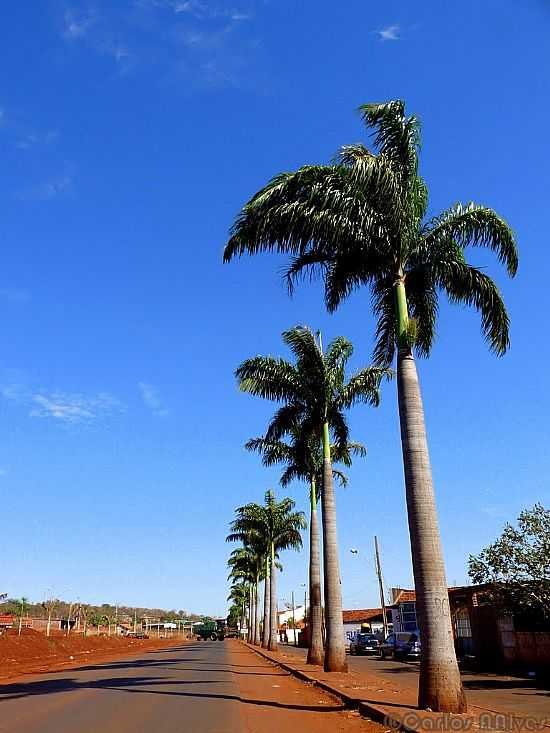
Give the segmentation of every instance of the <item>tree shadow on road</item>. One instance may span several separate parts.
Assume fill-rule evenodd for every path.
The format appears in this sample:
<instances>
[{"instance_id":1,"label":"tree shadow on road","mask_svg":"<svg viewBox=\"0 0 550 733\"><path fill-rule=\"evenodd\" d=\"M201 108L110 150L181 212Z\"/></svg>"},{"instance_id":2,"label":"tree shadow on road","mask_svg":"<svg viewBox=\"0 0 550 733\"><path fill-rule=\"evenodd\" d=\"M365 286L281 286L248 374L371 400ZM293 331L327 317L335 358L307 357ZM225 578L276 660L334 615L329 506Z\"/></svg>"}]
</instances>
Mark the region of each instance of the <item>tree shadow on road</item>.
<instances>
[{"instance_id":1,"label":"tree shadow on road","mask_svg":"<svg viewBox=\"0 0 550 733\"><path fill-rule=\"evenodd\" d=\"M82 690L108 690L141 695L156 695L171 696L201 700L229 700L249 705L315 712L340 712L346 709L345 704L327 705L301 705L254 698L247 698L237 694L210 692L203 693L170 689L166 688L183 687L204 684L226 684L228 680L215 680L189 681L152 677L133 677L129 678L109 678L87 681L81 681L70 678L37 681L25 683L13 683L0 686L0 700L12 700L43 695L47 695L71 692ZM157 689L161 687L166 689Z\"/></svg>"},{"instance_id":2,"label":"tree shadow on road","mask_svg":"<svg viewBox=\"0 0 550 733\"><path fill-rule=\"evenodd\" d=\"M491 679L485 679L463 680L463 685L466 690L501 690L505 691L524 690L529 690L534 691L538 689L549 692L549 688L548 683L544 683L533 679L524 679L526 680L516 679L510 680L490 678Z\"/></svg>"}]
</instances>

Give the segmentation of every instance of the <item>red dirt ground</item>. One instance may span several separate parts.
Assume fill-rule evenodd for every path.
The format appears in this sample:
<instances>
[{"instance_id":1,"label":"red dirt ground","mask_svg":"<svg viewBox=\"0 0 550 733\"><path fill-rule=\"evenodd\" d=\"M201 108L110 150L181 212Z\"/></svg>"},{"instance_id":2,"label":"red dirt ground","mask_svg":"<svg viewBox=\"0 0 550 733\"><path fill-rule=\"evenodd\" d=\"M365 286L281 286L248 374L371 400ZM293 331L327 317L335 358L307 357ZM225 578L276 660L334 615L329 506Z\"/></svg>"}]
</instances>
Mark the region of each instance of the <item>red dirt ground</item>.
<instances>
[{"instance_id":1,"label":"red dirt ground","mask_svg":"<svg viewBox=\"0 0 550 733\"><path fill-rule=\"evenodd\" d=\"M55 671L81 665L82 661L108 659L135 653L141 650L173 645L182 642L177 637L166 639L135 639L120 637L92 636L83 636L82 634L46 636L42 633L27 629L23 629L20 637L16 630L10 630L0 637L0 679L11 678L25 674Z\"/></svg>"}]
</instances>

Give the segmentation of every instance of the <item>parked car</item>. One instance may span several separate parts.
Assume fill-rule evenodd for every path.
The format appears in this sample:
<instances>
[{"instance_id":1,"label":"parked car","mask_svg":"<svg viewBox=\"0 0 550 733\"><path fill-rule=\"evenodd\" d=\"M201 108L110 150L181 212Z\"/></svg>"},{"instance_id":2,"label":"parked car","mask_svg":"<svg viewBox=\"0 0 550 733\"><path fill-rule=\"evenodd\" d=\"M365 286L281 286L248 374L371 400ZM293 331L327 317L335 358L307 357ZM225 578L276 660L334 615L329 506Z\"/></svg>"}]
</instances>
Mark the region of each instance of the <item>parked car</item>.
<instances>
[{"instance_id":1,"label":"parked car","mask_svg":"<svg viewBox=\"0 0 550 733\"><path fill-rule=\"evenodd\" d=\"M415 632L396 632L389 635L382 643L379 649L381 658L384 659L388 657L392 657L396 659L413 658L420 658L421 647L419 634Z\"/></svg>"},{"instance_id":2,"label":"parked car","mask_svg":"<svg viewBox=\"0 0 550 733\"><path fill-rule=\"evenodd\" d=\"M350 655L371 654L376 654L379 652L380 642L376 635L365 633L358 633L350 642Z\"/></svg>"}]
</instances>

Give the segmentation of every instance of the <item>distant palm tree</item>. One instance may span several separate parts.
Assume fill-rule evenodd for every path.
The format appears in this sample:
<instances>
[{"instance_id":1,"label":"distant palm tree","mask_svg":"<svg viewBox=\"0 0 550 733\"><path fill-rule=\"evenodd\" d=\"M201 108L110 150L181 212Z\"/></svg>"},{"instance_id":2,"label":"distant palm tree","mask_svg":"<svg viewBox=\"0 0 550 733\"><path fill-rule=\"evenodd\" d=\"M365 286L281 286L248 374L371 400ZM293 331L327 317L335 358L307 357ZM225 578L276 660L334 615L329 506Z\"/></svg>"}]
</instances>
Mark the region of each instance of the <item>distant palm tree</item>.
<instances>
[{"instance_id":1,"label":"distant palm tree","mask_svg":"<svg viewBox=\"0 0 550 733\"><path fill-rule=\"evenodd\" d=\"M345 367L353 351L352 343L342 337L336 338L329 346L325 355L310 329L303 327L296 327L283 333L283 340L296 357L295 365L281 358L258 356L243 362L236 371L241 389L257 396L278 401L283 403L271 422L265 436L268 441L278 440L300 429L303 446L299 449L305 452L310 440L315 439L323 445L323 481L321 493L325 587L326 648L324 666L327 671L343 671L347 669L342 613L341 588L336 527L336 515L330 435L332 431L336 445L343 448L349 443L349 432L343 411L359 401L377 405L379 401L379 385L382 378L391 374L386 368L368 367L355 374L346 382Z\"/></svg>"},{"instance_id":2,"label":"distant palm tree","mask_svg":"<svg viewBox=\"0 0 550 733\"><path fill-rule=\"evenodd\" d=\"M238 609L238 617L240 621L241 630L243 628L246 618L246 608L249 594L246 582L242 581L239 582L236 580L231 587L227 600L232 602Z\"/></svg>"},{"instance_id":3,"label":"distant palm tree","mask_svg":"<svg viewBox=\"0 0 550 733\"><path fill-rule=\"evenodd\" d=\"M268 547L270 582L270 619L269 628L264 630L264 637L268 634L268 649L275 652L278 648L277 635L278 630L276 580L277 565L276 558L279 551L287 549L299 550L302 546L301 530L307 526L303 512L294 510L295 502L289 498L284 498L278 502L273 492L269 489L265 495L264 505L250 504L240 507L236 510L236 518L231 524L231 533L227 536L227 541L240 541L245 542L251 532L264 539Z\"/></svg>"},{"instance_id":4,"label":"distant palm tree","mask_svg":"<svg viewBox=\"0 0 550 733\"><path fill-rule=\"evenodd\" d=\"M455 655L448 603L448 592L439 533L421 396L413 352L428 357L434 340L439 294L442 290L452 303L470 305L480 312L483 333L493 351L500 356L509 347L509 318L497 286L484 271L467 263L463 252L469 245L492 249L512 277L517 272L518 258L514 237L506 222L491 209L475 204L456 204L438 216L427 219L428 189L418 172L419 122L415 116L406 116L403 101L367 105L360 107L364 122L374 135L374 152L359 143L343 147L338 161L331 165L307 166L275 177L245 205L234 226L223 257L226 262L238 255L271 250L290 253L293 257L286 274L290 288L300 276L320 273L324 277L326 306L332 311L354 290L366 285L370 290L377 323L376 362L390 365L397 350L398 397L409 525L422 648L418 706L439 711L464 712L466 705Z\"/></svg>"},{"instance_id":5,"label":"distant palm tree","mask_svg":"<svg viewBox=\"0 0 550 733\"><path fill-rule=\"evenodd\" d=\"M310 511L310 524L309 594L310 602L309 624L310 632L307 664L322 665L324 660L324 651L322 627L321 584L321 570L317 505L322 485L323 469L323 458L318 438L312 435L309 440L304 441L302 428L298 427L292 431L289 442L259 438L249 440L244 447L262 454L262 462L267 467L281 462L286 466L279 482L284 487L296 479L306 481L309 485ZM352 454L366 456L366 449L360 443L350 443L341 448L335 445L331 445L331 457L334 462L342 462L350 467ZM347 478L344 473L333 466L333 477L337 479L341 485L347 485Z\"/></svg>"},{"instance_id":6,"label":"distant palm tree","mask_svg":"<svg viewBox=\"0 0 550 733\"><path fill-rule=\"evenodd\" d=\"M248 641L253 644L259 644L258 595L258 587L263 567L263 555L258 552L250 543L254 541L253 537L249 536L244 547L237 548L231 553L228 563L230 570L229 579L234 580L242 580L248 584L249 592L249 608Z\"/></svg>"}]
</instances>

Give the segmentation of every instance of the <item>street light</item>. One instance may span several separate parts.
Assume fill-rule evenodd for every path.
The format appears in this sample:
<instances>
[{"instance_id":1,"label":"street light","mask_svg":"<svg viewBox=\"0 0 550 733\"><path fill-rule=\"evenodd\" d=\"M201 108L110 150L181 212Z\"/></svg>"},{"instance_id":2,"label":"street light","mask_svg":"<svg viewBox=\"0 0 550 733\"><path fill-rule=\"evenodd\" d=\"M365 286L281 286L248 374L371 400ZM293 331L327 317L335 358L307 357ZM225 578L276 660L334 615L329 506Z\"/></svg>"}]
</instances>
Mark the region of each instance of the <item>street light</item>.
<instances>
[{"instance_id":1,"label":"street light","mask_svg":"<svg viewBox=\"0 0 550 733\"><path fill-rule=\"evenodd\" d=\"M388 634L388 629L387 616L384 596L382 575L379 555L378 540L376 536L374 537L375 551L375 571L378 578L382 617L384 633L384 637L387 638ZM357 548L350 548L350 553L356 555L360 554Z\"/></svg>"}]
</instances>

